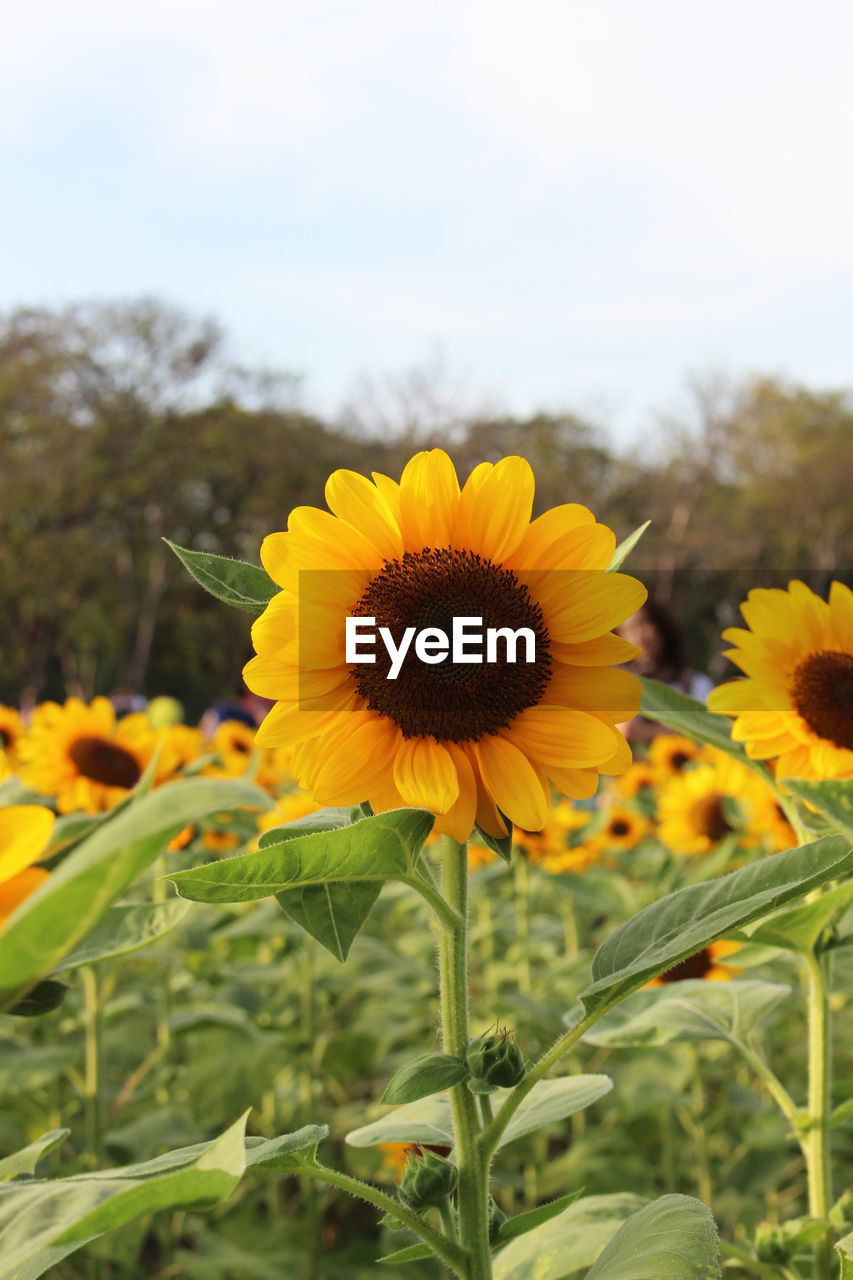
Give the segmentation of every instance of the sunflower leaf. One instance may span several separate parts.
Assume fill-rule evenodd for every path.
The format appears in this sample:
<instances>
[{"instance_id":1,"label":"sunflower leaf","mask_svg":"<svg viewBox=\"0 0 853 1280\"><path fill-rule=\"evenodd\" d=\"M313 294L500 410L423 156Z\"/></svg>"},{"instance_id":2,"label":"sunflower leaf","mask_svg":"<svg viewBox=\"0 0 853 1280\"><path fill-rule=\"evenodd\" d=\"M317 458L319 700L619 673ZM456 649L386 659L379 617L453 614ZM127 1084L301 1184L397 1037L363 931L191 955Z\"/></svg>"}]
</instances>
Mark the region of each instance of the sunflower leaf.
<instances>
[{"instance_id":1,"label":"sunflower leaf","mask_svg":"<svg viewBox=\"0 0 853 1280\"><path fill-rule=\"evenodd\" d=\"M115 817L99 825L63 861L36 890L23 901L5 923L0 939L0 1009L16 1003L36 981L56 968L66 956L92 932L105 913L144 869L158 857L172 837L185 826L209 814L247 806L258 810L273 807L270 795L238 779L202 779L175 782L134 800Z\"/></svg>"},{"instance_id":2,"label":"sunflower leaf","mask_svg":"<svg viewBox=\"0 0 853 1280\"><path fill-rule=\"evenodd\" d=\"M784 778L785 789L791 791L799 798L818 809L833 824L849 837L853 839L853 780L820 780Z\"/></svg>"},{"instance_id":3,"label":"sunflower leaf","mask_svg":"<svg viewBox=\"0 0 853 1280\"><path fill-rule=\"evenodd\" d=\"M68 990L68 984L48 979L37 983L20 999L11 1004L6 1010L10 1015L22 1017L38 1017L54 1011L63 1003Z\"/></svg>"},{"instance_id":4,"label":"sunflower leaf","mask_svg":"<svg viewBox=\"0 0 853 1280\"><path fill-rule=\"evenodd\" d=\"M258 840L258 848L264 848L301 836L334 830L352 824L351 810L347 808L324 808L282 825L270 828L262 833Z\"/></svg>"},{"instance_id":5,"label":"sunflower leaf","mask_svg":"<svg viewBox=\"0 0 853 1280\"><path fill-rule=\"evenodd\" d=\"M418 854L433 825L434 815L424 810L400 809L366 818L349 825L279 840L249 853L169 875L182 897L205 902L238 902L287 893L303 886L368 882L377 884L394 879L403 880L414 874Z\"/></svg>"},{"instance_id":6,"label":"sunflower leaf","mask_svg":"<svg viewBox=\"0 0 853 1280\"><path fill-rule=\"evenodd\" d=\"M211 594L222 601L255 614L262 612L271 598L280 590L263 568L247 562L215 554L196 551L181 547L165 538L165 542L181 561L195 580Z\"/></svg>"},{"instance_id":7,"label":"sunflower leaf","mask_svg":"<svg viewBox=\"0 0 853 1280\"><path fill-rule=\"evenodd\" d=\"M36 1166L42 1157L61 1144L71 1132L68 1128L49 1131L23 1148L0 1160L0 1182L7 1181L22 1174L31 1175L35 1173Z\"/></svg>"},{"instance_id":8,"label":"sunflower leaf","mask_svg":"<svg viewBox=\"0 0 853 1280\"><path fill-rule=\"evenodd\" d=\"M651 524L651 520L647 520L639 526L616 547L611 560L607 567L608 572L618 570L644 534Z\"/></svg>"},{"instance_id":9,"label":"sunflower leaf","mask_svg":"<svg viewBox=\"0 0 853 1280\"><path fill-rule=\"evenodd\" d=\"M777 1006L790 995L791 989L784 985L755 980L735 980L728 982L711 982L701 979L689 979L672 983L647 991L638 991L606 1015L584 1038L588 1043L609 1048L659 1046L681 1041L732 1040L743 1036L766 1019Z\"/></svg>"},{"instance_id":10,"label":"sunflower leaf","mask_svg":"<svg viewBox=\"0 0 853 1280\"><path fill-rule=\"evenodd\" d=\"M368 916L383 886L380 881L352 881L354 882L308 885L276 894L276 900L288 916L319 942L341 963L345 961L354 940Z\"/></svg>"},{"instance_id":11,"label":"sunflower leaf","mask_svg":"<svg viewBox=\"0 0 853 1280\"><path fill-rule=\"evenodd\" d=\"M640 714L692 739L723 751L767 781L771 781L769 770L760 762L749 758L742 747L731 739L731 719L712 713L700 702L656 680L640 676L642 695Z\"/></svg>"},{"instance_id":12,"label":"sunflower leaf","mask_svg":"<svg viewBox=\"0 0 853 1280\"><path fill-rule=\"evenodd\" d=\"M826 836L808 845L776 854L730 873L714 881L687 886L650 905L617 929L595 953L592 968L594 981L580 996L587 1013L603 1011L636 989L731 931L765 916L790 902L806 896L812 889L853 871L853 851L843 836Z\"/></svg>"},{"instance_id":13,"label":"sunflower leaf","mask_svg":"<svg viewBox=\"0 0 853 1280\"><path fill-rule=\"evenodd\" d=\"M607 1244L587 1275L586 1280L721 1280L716 1226L710 1212L699 1200L674 1193L654 1201L629 1217Z\"/></svg>"},{"instance_id":14,"label":"sunflower leaf","mask_svg":"<svg viewBox=\"0 0 853 1280\"><path fill-rule=\"evenodd\" d=\"M823 892L815 901L797 906L763 921L749 933L750 942L810 954L824 929L842 916L853 901L853 881Z\"/></svg>"},{"instance_id":15,"label":"sunflower leaf","mask_svg":"<svg viewBox=\"0 0 853 1280\"><path fill-rule=\"evenodd\" d=\"M506 1244L557 1216L580 1198L583 1192L582 1188L555 1200L509 1218L500 1225L496 1242L498 1246Z\"/></svg>"},{"instance_id":16,"label":"sunflower leaf","mask_svg":"<svg viewBox=\"0 0 853 1280\"><path fill-rule=\"evenodd\" d=\"M643 1198L630 1193L619 1193L607 1195L585 1196L554 1217L512 1241L495 1256L493 1270L495 1280L549 1280L573 1274L590 1266L627 1218L643 1206Z\"/></svg>"},{"instance_id":17,"label":"sunflower leaf","mask_svg":"<svg viewBox=\"0 0 853 1280\"><path fill-rule=\"evenodd\" d=\"M53 973L58 973L136 950L147 945L164 935L182 920L189 910L189 904L180 898L171 898L162 902L125 904L109 908L93 932L55 967Z\"/></svg>"},{"instance_id":18,"label":"sunflower leaf","mask_svg":"<svg viewBox=\"0 0 853 1280\"><path fill-rule=\"evenodd\" d=\"M396 1105L414 1101L444 1090L458 1083L468 1075L468 1068L462 1059L438 1052L423 1055L406 1064L395 1073L380 1099L381 1104Z\"/></svg>"}]
</instances>

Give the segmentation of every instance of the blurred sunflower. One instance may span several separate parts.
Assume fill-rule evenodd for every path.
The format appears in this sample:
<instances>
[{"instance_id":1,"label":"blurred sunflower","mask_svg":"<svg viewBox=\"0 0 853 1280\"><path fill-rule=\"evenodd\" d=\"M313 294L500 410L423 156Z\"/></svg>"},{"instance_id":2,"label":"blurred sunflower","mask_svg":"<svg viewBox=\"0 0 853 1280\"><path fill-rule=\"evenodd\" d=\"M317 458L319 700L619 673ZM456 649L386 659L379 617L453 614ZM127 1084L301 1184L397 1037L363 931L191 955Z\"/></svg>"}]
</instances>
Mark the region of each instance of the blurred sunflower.
<instances>
[{"instance_id":1,"label":"blurred sunflower","mask_svg":"<svg viewBox=\"0 0 853 1280\"><path fill-rule=\"evenodd\" d=\"M745 743L747 754L754 759L777 759L776 772L779 777L847 778L853 775L853 592L841 583L833 581L827 603L800 581L791 581L787 589L753 589L740 608L749 629L731 628L722 634L734 647L725 653L747 677L723 684L709 694L708 709L735 717L731 737Z\"/></svg>"},{"instance_id":2,"label":"blurred sunflower","mask_svg":"<svg viewBox=\"0 0 853 1280\"><path fill-rule=\"evenodd\" d=\"M546 852L541 861L542 868L550 874L554 875L564 873L579 873L598 863L601 857L601 847L590 840L588 843Z\"/></svg>"},{"instance_id":3,"label":"blurred sunflower","mask_svg":"<svg viewBox=\"0 0 853 1280\"><path fill-rule=\"evenodd\" d=\"M261 813L257 818L258 836L271 829L291 823L316 811L318 807L314 802L310 794L296 787L279 797L274 809ZM257 837L250 847L257 848Z\"/></svg>"},{"instance_id":4,"label":"blurred sunflower","mask_svg":"<svg viewBox=\"0 0 853 1280\"><path fill-rule=\"evenodd\" d=\"M744 780L736 771L737 767L732 761L733 769L729 770L726 766L709 763L700 764L680 775L675 775L661 790L658 802L658 837L671 851L681 854L706 854L721 840L737 829L731 820L731 808L728 801L743 792Z\"/></svg>"},{"instance_id":5,"label":"blurred sunflower","mask_svg":"<svg viewBox=\"0 0 853 1280\"><path fill-rule=\"evenodd\" d=\"M221 769L227 776L239 776L246 772L252 760L256 737L256 731L243 722L235 720L226 720L221 723L214 732L210 745L212 750L217 754L221 763ZM209 772L219 772L214 767Z\"/></svg>"},{"instance_id":6,"label":"blurred sunflower","mask_svg":"<svg viewBox=\"0 0 853 1280\"><path fill-rule=\"evenodd\" d=\"M336 471L328 480L325 494L332 514L304 506L291 513L287 532L271 534L263 543L260 558L280 588L252 629L256 655L245 668L245 681L256 694L277 700L257 734L262 746L294 746L293 773L323 806L369 801L375 812L409 805L436 812L439 831L465 841L476 822L494 837L506 834L505 819L531 831L543 828L550 803L549 779L566 796L592 796L600 773L620 773L631 761L630 749L615 726L637 713L640 686L628 672L612 669L636 650L611 631L645 599L645 587L627 575L605 572L615 546L614 534L577 503L554 508L531 523L534 482L530 465L519 456L477 466L461 490L450 458L440 449L415 455L398 483L375 472L372 481L350 471ZM396 679L388 679L391 661L378 643L375 664L346 665L344 624L347 616L371 617L400 643L406 626L440 628L450 636L454 617L481 617L483 627L529 628L535 638L535 662L509 662L505 650L497 662L425 664L408 655Z\"/></svg>"},{"instance_id":7,"label":"blurred sunflower","mask_svg":"<svg viewBox=\"0 0 853 1280\"><path fill-rule=\"evenodd\" d=\"M609 786L609 793L625 799L631 799L642 796L652 798L660 780L658 771L647 761L635 761L623 774L613 779Z\"/></svg>"},{"instance_id":8,"label":"blurred sunflower","mask_svg":"<svg viewBox=\"0 0 853 1280\"><path fill-rule=\"evenodd\" d=\"M691 979L702 979L712 981L727 981L736 977L742 972L740 968L722 963L725 958L740 949L740 943L722 940L713 943L669 969L645 985L649 987L657 987L673 982Z\"/></svg>"},{"instance_id":9,"label":"blurred sunflower","mask_svg":"<svg viewBox=\"0 0 853 1280\"><path fill-rule=\"evenodd\" d=\"M18 711L11 707L0 704L0 752L6 753L7 758L11 758L14 754L17 743L25 731L24 723Z\"/></svg>"},{"instance_id":10,"label":"blurred sunflower","mask_svg":"<svg viewBox=\"0 0 853 1280\"><path fill-rule=\"evenodd\" d=\"M648 827L646 820L634 811L623 807L614 806L607 812L604 824L596 833L596 840L609 849L621 849L625 850L634 848L646 834Z\"/></svg>"},{"instance_id":11,"label":"blurred sunflower","mask_svg":"<svg viewBox=\"0 0 853 1280\"><path fill-rule=\"evenodd\" d=\"M158 781L172 778L200 758L204 751L203 740L199 729L183 724L172 724L158 730L158 741L162 746L157 768Z\"/></svg>"},{"instance_id":12,"label":"blurred sunflower","mask_svg":"<svg viewBox=\"0 0 853 1280\"><path fill-rule=\"evenodd\" d=\"M650 764L657 772L659 777L682 772L686 766L696 761L701 753L701 747L687 737L669 733L660 733L650 742L648 758Z\"/></svg>"},{"instance_id":13,"label":"blurred sunflower","mask_svg":"<svg viewBox=\"0 0 853 1280\"><path fill-rule=\"evenodd\" d=\"M108 810L121 801L140 779L156 745L156 735L143 712L129 715L117 722L112 704L107 698L97 697L89 705L76 698L69 698L63 706L52 702L41 704L34 712L31 726L19 743L20 779L41 794L55 796L60 814L75 811L96 812Z\"/></svg>"},{"instance_id":14,"label":"blurred sunflower","mask_svg":"<svg viewBox=\"0 0 853 1280\"><path fill-rule=\"evenodd\" d=\"M0 928L16 907L48 877L49 872L33 865L42 855L50 840L56 817L48 808L35 805L0 806Z\"/></svg>"}]
</instances>

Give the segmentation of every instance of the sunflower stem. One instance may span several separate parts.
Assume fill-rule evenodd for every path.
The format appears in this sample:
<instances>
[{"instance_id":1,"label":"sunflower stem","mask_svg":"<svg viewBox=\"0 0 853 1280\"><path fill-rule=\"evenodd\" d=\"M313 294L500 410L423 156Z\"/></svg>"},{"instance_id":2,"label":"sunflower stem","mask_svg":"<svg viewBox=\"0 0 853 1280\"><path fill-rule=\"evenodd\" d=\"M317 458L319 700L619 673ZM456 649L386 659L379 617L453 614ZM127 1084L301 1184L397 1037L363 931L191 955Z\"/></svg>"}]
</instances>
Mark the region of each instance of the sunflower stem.
<instances>
[{"instance_id":1,"label":"sunflower stem","mask_svg":"<svg viewBox=\"0 0 853 1280\"><path fill-rule=\"evenodd\" d=\"M809 1043L808 1130L804 1147L808 1177L810 1215L817 1220L827 1220L832 1201L829 1120L831 1097L829 993L830 956L808 953L804 957L808 981L808 1021ZM830 1227L815 1243L815 1280L831 1280L836 1273L832 1232Z\"/></svg>"},{"instance_id":2,"label":"sunflower stem","mask_svg":"<svg viewBox=\"0 0 853 1280\"><path fill-rule=\"evenodd\" d=\"M468 936L468 869L467 846L445 836L442 842L443 899L458 917L458 923L449 929L440 917L439 950L442 1034L445 1053L464 1059L469 1041L467 940ZM452 1087L450 1092L459 1179L457 1193L460 1244L467 1255L467 1280L491 1280L492 1273L488 1226L488 1177L490 1158L478 1145L480 1129L476 1100L463 1081Z\"/></svg>"},{"instance_id":3,"label":"sunflower stem","mask_svg":"<svg viewBox=\"0 0 853 1280\"><path fill-rule=\"evenodd\" d=\"M102 1110L101 1087L102 1068L101 1055L101 1016L98 980L94 967L85 965L80 971L83 1000L83 1014L85 1054L84 1091L88 1155L93 1168L99 1168L102 1164Z\"/></svg>"}]
</instances>

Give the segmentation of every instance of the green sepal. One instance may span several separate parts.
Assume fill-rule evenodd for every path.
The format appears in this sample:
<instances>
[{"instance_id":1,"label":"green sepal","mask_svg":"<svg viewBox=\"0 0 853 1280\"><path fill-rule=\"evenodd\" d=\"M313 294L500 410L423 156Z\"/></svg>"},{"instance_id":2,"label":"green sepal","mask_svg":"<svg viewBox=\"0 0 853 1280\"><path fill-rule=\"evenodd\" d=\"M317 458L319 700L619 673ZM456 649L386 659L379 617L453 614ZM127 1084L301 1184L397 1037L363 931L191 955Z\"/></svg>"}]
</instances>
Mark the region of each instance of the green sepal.
<instances>
[{"instance_id":1,"label":"green sepal","mask_svg":"<svg viewBox=\"0 0 853 1280\"><path fill-rule=\"evenodd\" d=\"M464 1061L456 1057L438 1052L423 1055L399 1069L392 1078L379 1101L388 1105L397 1105L415 1101L419 1099L446 1090L466 1078L468 1069Z\"/></svg>"},{"instance_id":2,"label":"green sepal","mask_svg":"<svg viewBox=\"0 0 853 1280\"><path fill-rule=\"evenodd\" d=\"M255 614L262 613L269 601L280 590L263 568L247 562L215 554L196 551L181 547L165 538L163 540L177 556L191 575L202 587L219 600Z\"/></svg>"},{"instance_id":3,"label":"green sepal","mask_svg":"<svg viewBox=\"0 0 853 1280\"><path fill-rule=\"evenodd\" d=\"M508 835L504 837L495 837L487 833L476 823L472 835L472 840L485 846L497 854L507 863L511 862L513 842L512 836L513 828L511 823L506 816L498 811L508 830Z\"/></svg>"},{"instance_id":4,"label":"green sepal","mask_svg":"<svg viewBox=\"0 0 853 1280\"><path fill-rule=\"evenodd\" d=\"M610 572L618 570L644 534L651 524L651 520L647 520L626 537L616 548L606 571Z\"/></svg>"}]
</instances>

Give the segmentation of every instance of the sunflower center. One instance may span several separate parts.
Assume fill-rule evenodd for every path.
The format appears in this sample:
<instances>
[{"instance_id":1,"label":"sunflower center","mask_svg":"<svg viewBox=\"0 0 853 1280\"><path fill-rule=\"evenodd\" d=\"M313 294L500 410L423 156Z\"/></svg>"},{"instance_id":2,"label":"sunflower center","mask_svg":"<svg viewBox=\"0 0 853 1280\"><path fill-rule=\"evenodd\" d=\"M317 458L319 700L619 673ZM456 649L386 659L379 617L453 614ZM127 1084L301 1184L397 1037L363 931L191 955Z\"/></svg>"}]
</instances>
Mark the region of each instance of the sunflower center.
<instances>
[{"instance_id":1,"label":"sunflower center","mask_svg":"<svg viewBox=\"0 0 853 1280\"><path fill-rule=\"evenodd\" d=\"M671 766L676 770L680 772L691 762L691 756L683 751L676 751L671 757Z\"/></svg>"},{"instance_id":2,"label":"sunflower center","mask_svg":"<svg viewBox=\"0 0 853 1280\"><path fill-rule=\"evenodd\" d=\"M809 656L795 668L792 678L791 691L796 710L815 734L841 748L853 750L853 655L841 652L821 651Z\"/></svg>"},{"instance_id":3,"label":"sunflower center","mask_svg":"<svg viewBox=\"0 0 853 1280\"><path fill-rule=\"evenodd\" d=\"M137 760L132 754L116 744L95 736L88 737L84 736L76 739L69 749L68 755L80 774L102 785L129 789L133 787L142 774Z\"/></svg>"},{"instance_id":4,"label":"sunflower center","mask_svg":"<svg viewBox=\"0 0 853 1280\"><path fill-rule=\"evenodd\" d=\"M483 628L529 628L535 635L535 661L525 662L523 644L515 662L507 661L507 645L498 644L496 662L456 663L449 657L433 665L423 663L409 650L396 679L387 679L392 663L385 646L376 645L376 662L351 668L358 689L370 709L381 712L396 723L405 737L431 736L446 741L477 740L508 726L520 712L539 703L552 673L548 634L539 606L531 601L528 590L513 573L469 551L443 548L404 553L401 559L390 562L373 578L352 612L356 617L376 617L376 628L387 627L399 647L406 628L438 628L451 635L454 617L481 617Z\"/></svg>"},{"instance_id":5,"label":"sunflower center","mask_svg":"<svg viewBox=\"0 0 853 1280\"><path fill-rule=\"evenodd\" d=\"M12 743L12 735L7 729L0 727L0 750L5 749Z\"/></svg>"},{"instance_id":6,"label":"sunflower center","mask_svg":"<svg viewBox=\"0 0 853 1280\"><path fill-rule=\"evenodd\" d=\"M622 818L611 820L610 827L610 835L617 837L621 837L627 835L630 830L629 824Z\"/></svg>"},{"instance_id":7,"label":"sunflower center","mask_svg":"<svg viewBox=\"0 0 853 1280\"><path fill-rule=\"evenodd\" d=\"M660 975L660 981L665 983L691 979L700 979L705 977L712 967L713 961L709 949L705 948L680 962Z\"/></svg>"},{"instance_id":8,"label":"sunflower center","mask_svg":"<svg viewBox=\"0 0 853 1280\"><path fill-rule=\"evenodd\" d=\"M725 814L722 797L715 794L704 797L696 803L693 814L695 823L698 831L712 842L717 842L734 829Z\"/></svg>"}]
</instances>

